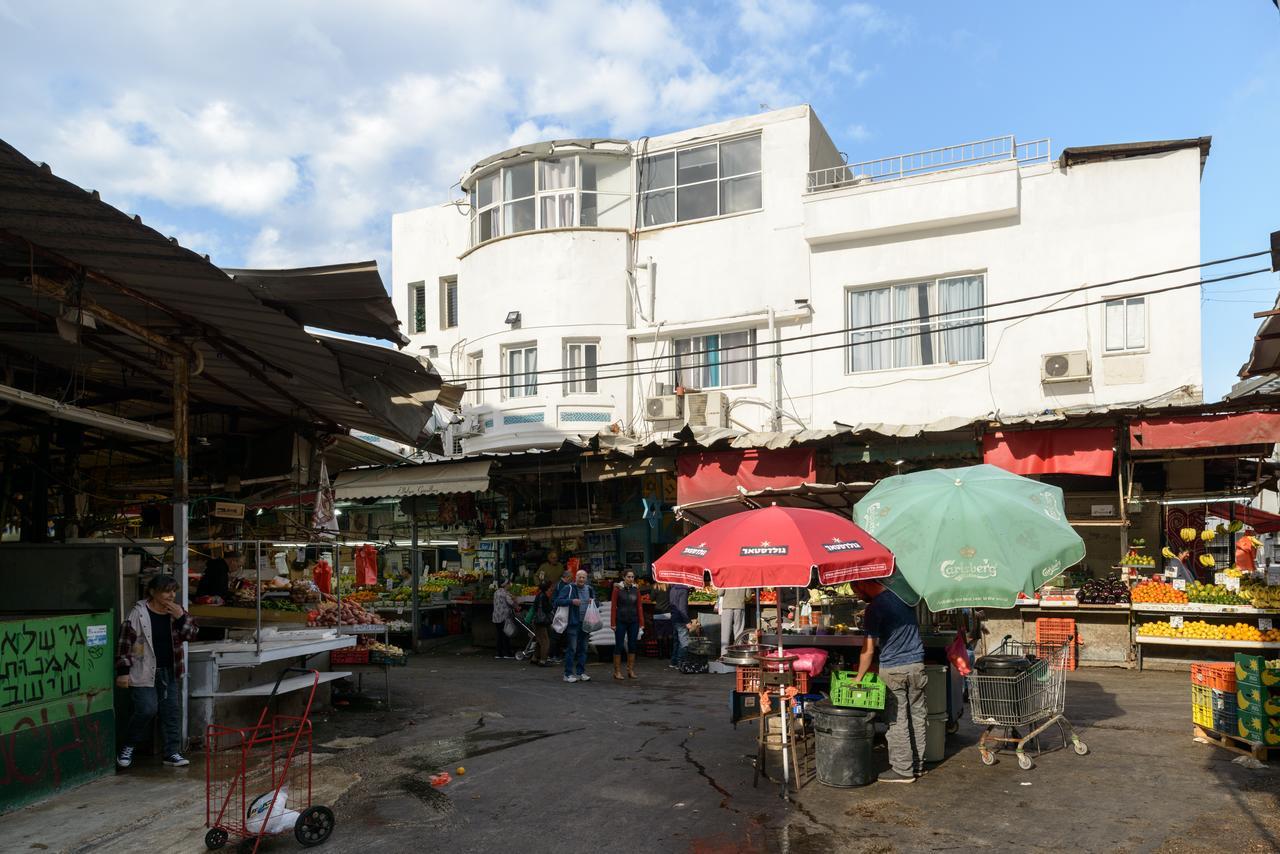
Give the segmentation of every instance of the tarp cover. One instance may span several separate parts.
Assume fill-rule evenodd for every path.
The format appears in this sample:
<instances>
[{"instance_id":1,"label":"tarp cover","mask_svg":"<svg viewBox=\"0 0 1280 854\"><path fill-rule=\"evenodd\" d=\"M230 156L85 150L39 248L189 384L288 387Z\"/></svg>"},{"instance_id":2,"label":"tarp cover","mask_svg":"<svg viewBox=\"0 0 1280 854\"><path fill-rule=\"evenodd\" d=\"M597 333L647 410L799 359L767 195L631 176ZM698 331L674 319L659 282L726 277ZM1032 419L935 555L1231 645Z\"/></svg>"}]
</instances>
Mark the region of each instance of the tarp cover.
<instances>
[{"instance_id":1,"label":"tarp cover","mask_svg":"<svg viewBox=\"0 0 1280 854\"><path fill-rule=\"evenodd\" d=\"M816 480L814 449L804 447L775 450L758 450L696 453L680 456L677 461L677 503L681 504L736 495L740 486L749 491L772 487L794 486Z\"/></svg>"},{"instance_id":2,"label":"tarp cover","mask_svg":"<svg viewBox=\"0 0 1280 854\"><path fill-rule=\"evenodd\" d=\"M337 500L343 500L411 496L435 494L482 492L489 488L490 461L472 461L400 466L382 469L356 469L343 472L337 478L334 484Z\"/></svg>"},{"instance_id":3,"label":"tarp cover","mask_svg":"<svg viewBox=\"0 0 1280 854\"><path fill-rule=\"evenodd\" d=\"M1280 443L1280 413L1264 412L1245 412L1232 414L1147 419L1130 423L1131 450L1138 451L1207 448Z\"/></svg>"},{"instance_id":4,"label":"tarp cover","mask_svg":"<svg viewBox=\"0 0 1280 854\"><path fill-rule=\"evenodd\" d=\"M983 436L984 462L1019 475L1066 474L1109 476L1113 468L1115 431L1111 428L1070 428L1045 430L1000 431Z\"/></svg>"}]
</instances>

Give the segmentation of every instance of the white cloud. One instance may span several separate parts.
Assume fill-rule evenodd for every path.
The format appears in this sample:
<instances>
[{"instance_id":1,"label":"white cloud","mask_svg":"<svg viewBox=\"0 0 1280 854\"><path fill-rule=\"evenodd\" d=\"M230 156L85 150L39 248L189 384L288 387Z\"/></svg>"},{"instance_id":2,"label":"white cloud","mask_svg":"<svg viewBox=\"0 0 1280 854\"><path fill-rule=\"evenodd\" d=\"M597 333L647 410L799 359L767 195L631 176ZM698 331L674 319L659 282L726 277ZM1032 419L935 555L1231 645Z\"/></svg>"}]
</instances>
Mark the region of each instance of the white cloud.
<instances>
[{"instance_id":1,"label":"white cloud","mask_svg":"<svg viewBox=\"0 0 1280 854\"><path fill-rule=\"evenodd\" d=\"M70 180L98 189L117 206L162 204L173 229L190 246L227 265L288 266L387 256L390 213L441 201L472 162L518 143L583 135L640 136L755 111L761 102L780 107L856 86L869 72L851 46L853 33L886 28L892 20L876 7L859 3L837 15L806 0L768 3L744 0L733 17L718 7L621 0L586 6L572 0L515 3L487 0L376 3L358 9L346 3L294 0L165 6L139 0L107 6L88 0L58 0L17 9L0 0L0 16L28 37L15 39L0 56L6 86L0 98L4 138ZM246 245L229 236L226 222L252 237Z\"/></svg>"}]
</instances>

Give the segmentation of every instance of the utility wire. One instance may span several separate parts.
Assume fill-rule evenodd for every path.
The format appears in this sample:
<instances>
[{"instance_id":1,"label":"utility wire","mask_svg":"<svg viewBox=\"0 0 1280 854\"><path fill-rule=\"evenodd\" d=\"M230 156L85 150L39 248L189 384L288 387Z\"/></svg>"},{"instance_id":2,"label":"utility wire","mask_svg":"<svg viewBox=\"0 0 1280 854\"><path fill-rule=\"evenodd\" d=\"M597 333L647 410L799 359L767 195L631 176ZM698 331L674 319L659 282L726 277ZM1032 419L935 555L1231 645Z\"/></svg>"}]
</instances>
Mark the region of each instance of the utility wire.
<instances>
[{"instance_id":1,"label":"utility wire","mask_svg":"<svg viewBox=\"0 0 1280 854\"><path fill-rule=\"evenodd\" d=\"M975 312L1037 300L1086 292L1094 289L1143 280L1271 254L1269 250L1256 252L1155 272L1141 274L1129 277L1019 297L936 313L929 316L929 321L954 315L971 315ZM794 341L809 340L822 337L904 325L904 321L883 321L854 327L848 327L781 338L776 341L779 345ZM617 361L596 363L595 368L622 367L674 358L674 355L658 355ZM509 372L452 377L450 382L467 382L509 378ZM519 376L533 376L547 374L564 374L582 370L561 367L522 372ZM678 354L682 359L722 352L723 348L686 351ZM1199 283L1206 284L1221 279L1209 279ZM616 376L636 376L640 374L622 374ZM1127 294L1124 296L1137 296L1142 294Z\"/></svg>"},{"instance_id":2,"label":"utility wire","mask_svg":"<svg viewBox=\"0 0 1280 854\"><path fill-rule=\"evenodd\" d=\"M997 318L987 318L968 323L958 322L949 324L939 330L924 330L855 342L842 341L838 343L777 354L773 352L717 361L717 366L753 362L889 342L932 335L936 331L943 333L970 328L980 327L1102 305L1112 300L1104 299L1079 304L1061 305L1039 310ZM1155 295L1271 272L1269 267L1188 282L1156 289L1126 294L1126 298ZM508 380L501 385L475 388L468 388L469 392L503 391L524 383L520 379L534 372L497 375L487 378ZM674 363L667 368L653 366L645 370L596 376L596 381L636 377L674 368ZM900 322L895 324L879 324L835 330L840 333L851 333L886 325L904 325ZM554 372L572 377L583 369L562 369ZM628 365L647 360L629 360L613 364ZM787 341L816 337L816 335L797 336ZM967 314L979 309L975 308L962 310ZM664 358L677 358L673 355Z\"/></svg>"}]
</instances>

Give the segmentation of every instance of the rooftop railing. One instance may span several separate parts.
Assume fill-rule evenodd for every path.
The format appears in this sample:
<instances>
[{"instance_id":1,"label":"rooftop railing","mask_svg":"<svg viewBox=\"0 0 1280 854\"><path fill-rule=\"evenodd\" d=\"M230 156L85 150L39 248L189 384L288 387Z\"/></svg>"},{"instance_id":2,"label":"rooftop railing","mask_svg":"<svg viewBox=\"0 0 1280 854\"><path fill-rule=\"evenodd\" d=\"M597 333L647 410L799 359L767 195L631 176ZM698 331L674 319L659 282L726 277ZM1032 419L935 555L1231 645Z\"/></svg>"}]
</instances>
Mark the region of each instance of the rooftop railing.
<instances>
[{"instance_id":1,"label":"rooftop railing","mask_svg":"<svg viewBox=\"0 0 1280 854\"><path fill-rule=\"evenodd\" d=\"M808 173L806 191L810 193L837 188L883 182L986 163L1013 160L1022 165L1050 162L1051 158L1049 138L1020 143L1011 135L983 140L816 170Z\"/></svg>"}]
</instances>

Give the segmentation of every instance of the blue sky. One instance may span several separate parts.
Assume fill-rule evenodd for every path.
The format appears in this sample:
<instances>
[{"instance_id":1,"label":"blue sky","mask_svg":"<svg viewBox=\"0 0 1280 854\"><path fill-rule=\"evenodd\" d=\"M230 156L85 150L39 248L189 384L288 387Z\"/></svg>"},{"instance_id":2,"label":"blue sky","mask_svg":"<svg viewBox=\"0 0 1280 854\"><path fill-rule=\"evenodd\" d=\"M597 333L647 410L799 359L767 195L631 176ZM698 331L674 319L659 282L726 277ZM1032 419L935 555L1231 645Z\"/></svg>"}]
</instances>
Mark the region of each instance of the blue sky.
<instances>
[{"instance_id":1,"label":"blue sky","mask_svg":"<svg viewBox=\"0 0 1280 854\"><path fill-rule=\"evenodd\" d=\"M1213 135L1213 149L1202 182L1202 259L1263 249L1280 220L1280 15L1269 0L1039 4L740 2L416 2L303 2L180 4L0 0L0 138L225 266L291 266L377 258L388 275L391 213L444 200L457 176L474 160L513 144L564 135L641 136L802 102L812 103L840 148L856 161L1009 133L1028 139L1051 136L1055 155L1065 146ZM1272 306L1279 283L1271 274L1207 289L1203 305L1205 397L1221 397L1247 354L1255 311Z\"/></svg>"}]
</instances>

